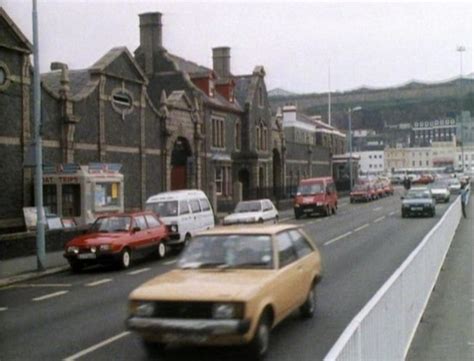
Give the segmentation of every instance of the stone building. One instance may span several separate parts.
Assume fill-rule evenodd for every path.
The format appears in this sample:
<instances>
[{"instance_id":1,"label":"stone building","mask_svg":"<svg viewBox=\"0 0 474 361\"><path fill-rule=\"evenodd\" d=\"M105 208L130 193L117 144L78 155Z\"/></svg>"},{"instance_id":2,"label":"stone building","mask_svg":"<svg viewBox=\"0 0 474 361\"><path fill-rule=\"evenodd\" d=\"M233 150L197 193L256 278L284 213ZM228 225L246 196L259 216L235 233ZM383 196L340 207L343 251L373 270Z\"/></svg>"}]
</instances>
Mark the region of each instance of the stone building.
<instances>
[{"instance_id":1,"label":"stone building","mask_svg":"<svg viewBox=\"0 0 474 361\"><path fill-rule=\"evenodd\" d=\"M13 228L22 227L23 221L21 210L23 206L31 205L33 189L31 185L32 177L31 169L22 167L34 132L31 120L32 116L32 76L29 56L32 52L32 45L10 18L6 12L0 6L0 117L1 121L0 138L0 228Z\"/></svg>"}]
</instances>

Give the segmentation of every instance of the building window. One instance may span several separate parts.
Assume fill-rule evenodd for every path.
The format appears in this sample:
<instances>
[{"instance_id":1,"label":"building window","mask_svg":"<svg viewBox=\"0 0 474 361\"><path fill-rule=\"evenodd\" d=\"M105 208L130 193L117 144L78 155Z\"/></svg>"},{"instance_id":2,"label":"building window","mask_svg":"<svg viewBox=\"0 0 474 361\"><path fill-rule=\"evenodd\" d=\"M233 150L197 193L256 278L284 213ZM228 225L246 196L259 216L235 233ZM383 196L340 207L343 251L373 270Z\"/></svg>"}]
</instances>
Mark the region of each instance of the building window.
<instances>
[{"instance_id":1,"label":"building window","mask_svg":"<svg viewBox=\"0 0 474 361\"><path fill-rule=\"evenodd\" d=\"M218 119L212 118L212 146L215 148L223 148L225 147L224 142L225 137L224 130L224 120L222 119Z\"/></svg>"},{"instance_id":2,"label":"building window","mask_svg":"<svg viewBox=\"0 0 474 361\"><path fill-rule=\"evenodd\" d=\"M215 93L215 84L213 80L209 80L209 95L210 97L214 97Z\"/></svg>"},{"instance_id":3,"label":"building window","mask_svg":"<svg viewBox=\"0 0 474 361\"><path fill-rule=\"evenodd\" d=\"M113 90L111 98L112 108L117 112L121 114L123 120L125 115L130 114L133 110L133 98L131 93L127 90L123 88Z\"/></svg>"},{"instance_id":4,"label":"building window","mask_svg":"<svg viewBox=\"0 0 474 361\"><path fill-rule=\"evenodd\" d=\"M426 161L426 166L429 166L429 161Z\"/></svg>"},{"instance_id":5,"label":"building window","mask_svg":"<svg viewBox=\"0 0 474 361\"><path fill-rule=\"evenodd\" d=\"M240 123L241 122L237 121L235 127L235 148L236 150L240 150L241 146L241 132Z\"/></svg>"},{"instance_id":6,"label":"building window","mask_svg":"<svg viewBox=\"0 0 474 361\"><path fill-rule=\"evenodd\" d=\"M119 192L120 184L117 182L106 182L102 183L96 183L95 188L95 209L98 209L102 207L117 206L121 205L120 204Z\"/></svg>"},{"instance_id":7,"label":"building window","mask_svg":"<svg viewBox=\"0 0 474 361\"><path fill-rule=\"evenodd\" d=\"M216 195L222 195L223 193L223 167L216 167L215 170L215 179Z\"/></svg>"},{"instance_id":8,"label":"building window","mask_svg":"<svg viewBox=\"0 0 474 361\"><path fill-rule=\"evenodd\" d=\"M258 125L257 124L256 131L256 149L259 150L260 150L260 146L261 134L260 126Z\"/></svg>"},{"instance_id":9,"label":"building window","mask_svg":"<svg viewBox=\"0 0 474 361\"><path fill-rule=\"evenodd\" d=\"M215 179L216 191L216 195L223 196L231 196L232 192L231 193L232 185L231 167L227 166L215 166Z\"/></svg>"},{"instance_id":10,"label":"building window","mask_svg":"<svg viewBox=\"0 0 474 361\"><path fill-rule=\"evenodd\" d=\"M55 184L48 184L43 186L43 197L44 201L43 202L45 207L49 213L56 214L57 214L57 188Z\"/></svg>"},{"instance_id":11,"label":"building window","mask_svg":"<svg viewBox=\"0 0 474 361\"><path fill-rule=\"evenodd\" d=\"M6 89L9 85L10 82L9 77L9 72L8 68L6 64L0 61L0 89Z\"/></svg>"},{"instance_id":12,"label":"building window","mask_svg":"<svg viewBox=\"0 0 474 361\"><path fill-rule=\"evenodd\" d=\"M263 105L263 90L262 86L259 86L258 91L258 103L261 108Z\"/></svg>"},{"instance_id":13,"label":"building window","mask_svg":"<svg viewBox=\"0 0 474 361\"><path fill-rule=\"evenodd\" d=\"M263 127L262 136L262 148L263 150L267 150L267 128L265 127Z\"/></svg>"}]
</instances>

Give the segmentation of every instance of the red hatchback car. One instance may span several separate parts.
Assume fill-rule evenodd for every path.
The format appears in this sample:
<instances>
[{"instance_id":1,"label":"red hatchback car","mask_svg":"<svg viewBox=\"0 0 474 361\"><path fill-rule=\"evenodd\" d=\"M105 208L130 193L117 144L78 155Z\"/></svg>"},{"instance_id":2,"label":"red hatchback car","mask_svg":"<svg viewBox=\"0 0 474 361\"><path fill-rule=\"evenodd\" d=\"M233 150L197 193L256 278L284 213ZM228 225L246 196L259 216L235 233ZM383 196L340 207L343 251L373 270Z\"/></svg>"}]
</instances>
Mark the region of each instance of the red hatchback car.
<instances>
[{"instance_id":1,"label":"red hatchback car","mask_svg":"<svg viewBox=\"0 0 474 361\"><path fill-rule=\"evenodd\" d=\"M165 256L166 252L166 241L168 237L168 232L166 227L152 212L140 212L136 213L127 213L113 214L99 217L85 234L74 238L66 244L64 256L68 261L73 271L80 271L85 266L96 264L116 264L123 268L127 268L130 266L132 257L139 253L148 253L153 252L157 254L160 258Z\"/></svg>"}]
</instances>

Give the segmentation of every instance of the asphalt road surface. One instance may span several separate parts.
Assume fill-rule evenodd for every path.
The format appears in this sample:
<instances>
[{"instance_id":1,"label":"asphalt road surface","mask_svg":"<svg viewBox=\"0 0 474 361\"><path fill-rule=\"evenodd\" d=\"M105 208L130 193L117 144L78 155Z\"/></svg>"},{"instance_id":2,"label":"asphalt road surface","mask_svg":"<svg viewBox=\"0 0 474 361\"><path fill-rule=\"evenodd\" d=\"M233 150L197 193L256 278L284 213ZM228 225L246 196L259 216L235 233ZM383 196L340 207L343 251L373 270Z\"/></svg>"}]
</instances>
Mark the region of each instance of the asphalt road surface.
<instances>
[{"instance_id":1,"label":"asphalt road surface","mask_svg":"<svg viewBox=\"0 0 474 361\"><path fill-rule=\"evenodd\" d=\"M78 274L66 272L0 289L0 360L148 360L139 338L126 330L124 322L126 317L127 297L132 290L147 280L174 268L176 261L173 256L163 260L147 259L135 263L129 270L119 271L97 267ZM324 357L346 326L389 277L400 265L440 218L449 205L438 204L435 218L401 218L399 194L369 203L347 204L347 199L341 203L336 216L307 218L298 220L290 219L285 222L301 225L315 241L323 255L324 277L318 288L318 305L316 317L303 321L296 314L279 325L272 333L268 361L320 360ZM170 347L165 354L163 360L184 361L245 360L241 348Z\"/></svg>"}]
</instances>

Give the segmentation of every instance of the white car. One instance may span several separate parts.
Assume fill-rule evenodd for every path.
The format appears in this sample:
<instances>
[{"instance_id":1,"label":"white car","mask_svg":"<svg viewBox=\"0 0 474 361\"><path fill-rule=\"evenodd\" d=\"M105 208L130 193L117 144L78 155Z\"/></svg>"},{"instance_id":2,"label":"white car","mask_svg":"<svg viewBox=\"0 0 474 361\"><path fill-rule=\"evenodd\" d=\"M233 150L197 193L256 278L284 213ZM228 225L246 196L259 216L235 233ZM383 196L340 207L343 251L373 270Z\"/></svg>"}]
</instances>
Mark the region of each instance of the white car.
<instances>
[{"instance_id":1,"label":"white car","mask_svg":"<svg viewBox=\"0 0 474 361\"><path fill-rule=\"evenodd\" d=\"M450 179L449 180L449 190L451 193L452 194L459 194L461 191L461 184L458 178L452 178Z\"/></svg>"},{"instance_id":2,"label":"white car","mask_svg":"<svg viewBox=\"0 0 474 361\"><path fill-rule=\"evenodd\" d=\"M449 185L447 181L448 180L440 179L433 182L435 183L430 184L429 188L431 189L432 195L436 202L449 202L451 193L450 194Z\"/></svg>"},{"instance_id":3,"label":"white car","mask_svg":"<svg viewBox=\"0 0 474 361\"><path fill-rule=\"evenodd\" d=\"M279 215L277 210L273 203L268 199L260 199L262 200L243 201L239 202L236 207L233 213L225 217L223 221L224 225L236 224L255 223L259 223L270 222L277 223L278 221Z\"/></svg>"},{"instance_id":4,"label":"white car","mask_svg":"<svg viewBox=\"0 0 474 361\"><path fill-rule=\"evenodd\" d=\"M146 203L146 209L154 212L159 215L160 219L167 225L169 233L169 238L167 245L174 248L183 248L191 239L195 234L201 231L210 229L215 227L214 214L209 201L204 192L200 190L180 190L161 193L149 198Z\"/></svg>"}]
</instances>

